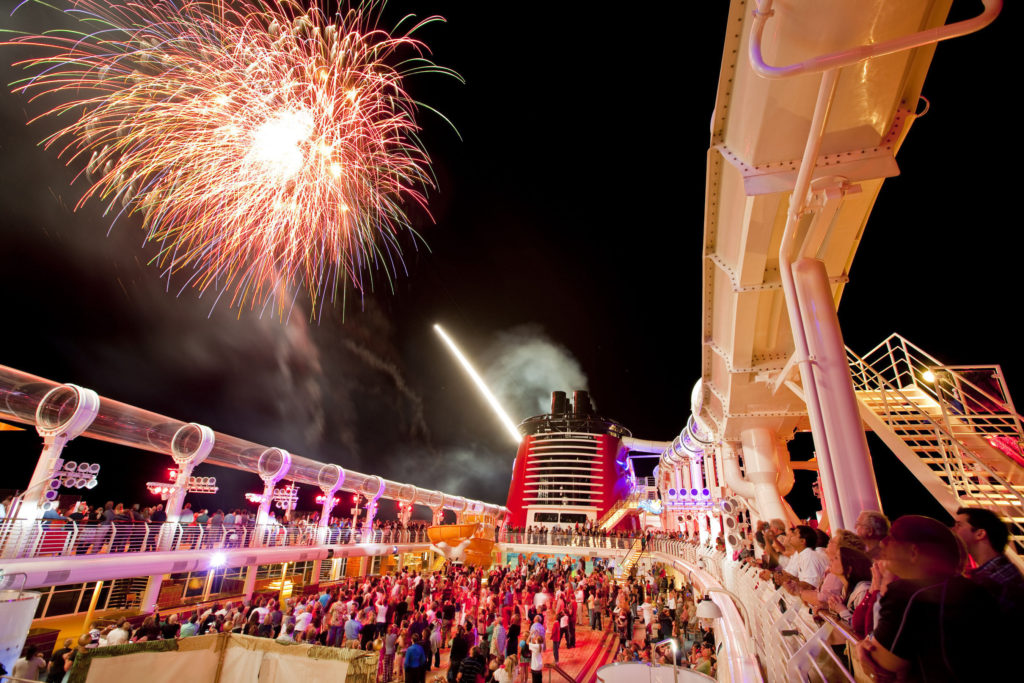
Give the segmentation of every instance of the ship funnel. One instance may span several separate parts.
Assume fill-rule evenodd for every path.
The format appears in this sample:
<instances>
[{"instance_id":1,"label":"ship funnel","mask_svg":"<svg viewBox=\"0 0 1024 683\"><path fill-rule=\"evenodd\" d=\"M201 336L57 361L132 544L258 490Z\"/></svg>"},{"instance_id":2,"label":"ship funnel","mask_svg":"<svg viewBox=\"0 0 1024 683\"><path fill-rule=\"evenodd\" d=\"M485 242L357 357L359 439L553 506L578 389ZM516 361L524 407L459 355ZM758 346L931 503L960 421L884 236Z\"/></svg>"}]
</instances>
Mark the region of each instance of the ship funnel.
<instances>
[{"instance_id":1,"label":"ship funnel","mask_svg":"<svg viewBox=\"0 0 1024 683\"><path fill-rule=\"evenodd\" d=\"M578 390L573 392L573 413L578 416L583 415L590 415L593 413L593 409L590 398L589 393L583 390Z\"/></svg>"},{"instance_id":2,"label":"ship funnel","mask_svg":"<svg viewBox=\"0 0 1024 683\"><path fill-rule=\"evenodd\" d=\"M562 391L553 391L551 397L551 414L556 415L564 414L569 412L568 407L567 394Z\"/></svg>"}]
</instances>

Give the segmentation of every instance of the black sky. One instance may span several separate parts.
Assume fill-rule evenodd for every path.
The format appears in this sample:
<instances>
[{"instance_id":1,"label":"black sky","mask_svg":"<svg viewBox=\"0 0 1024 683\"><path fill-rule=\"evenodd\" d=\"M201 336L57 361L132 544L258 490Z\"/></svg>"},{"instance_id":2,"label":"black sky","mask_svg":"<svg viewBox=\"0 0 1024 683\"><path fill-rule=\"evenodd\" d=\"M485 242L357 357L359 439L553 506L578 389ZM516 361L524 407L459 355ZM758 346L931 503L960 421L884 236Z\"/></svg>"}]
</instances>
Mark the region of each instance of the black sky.
<instances>
[{"instance_id":1,"label":"black sky","mask_svg":"<svg viewBox=\"0 0 1024 683\"><path fill-rule=\"evenodd\" d=\"M35 144L48 129L24 124L34 111L20 94L0 93L0 282L4 283L0 363L49 378L88 386L112 398L324 461L485 500L504 502L515 447L430 330L440 321L485 369L501 359L514 340L542 337L577 361L601 414L619 420L642 438L671 439L685 423L690 388L699 375L702 234L705 166L727 2L608 7L579 2L524 4L422 0L388 5L389 18L408 7L422 16L437 12L449 20L423 32L437 62L460 72L467 84L429 75L409 84L414 95L451 118L462 137L427 111L420 120L440 185L429 201L436 223L414 217L430 248L405 241L407 276L368 295L363 304L326 311L318 324L295 313L288 322L220 305L211 311L211 297L166 290L135 220L122 221L111 230L95 202L71 212L84 185L67 186L72 172ZM932 110L915 124L898 158L903 175L887 181L872 214L839 312L849 346L863 352L896 330L948 363L1002 363L1012 387L1024 379L1012 321L1018 317L1017 255L1021 242L1012 162L1021 148L1009 95L1015 66L1008 43L1019 13L1012 2L996 25L980 34L940 45L924 91ZM96 497L148 502L142 482L161 475L169 460L103 445L72 444L68 454L105 463ZM23 486L38 453L38 436L0 432L0 453L12 469L0 488ZM226 485L217 504L240 505L240 491L256 488L256 477L207 468ZM28 7L0 21L4 27L32 22L37 11ZM4 52L3 81L18 77ZM517 420L540 411L517 402ZM570 390L553 370L550 389ZM977 11L957 2L955 18Z\"/></svg>"}]
</instances>

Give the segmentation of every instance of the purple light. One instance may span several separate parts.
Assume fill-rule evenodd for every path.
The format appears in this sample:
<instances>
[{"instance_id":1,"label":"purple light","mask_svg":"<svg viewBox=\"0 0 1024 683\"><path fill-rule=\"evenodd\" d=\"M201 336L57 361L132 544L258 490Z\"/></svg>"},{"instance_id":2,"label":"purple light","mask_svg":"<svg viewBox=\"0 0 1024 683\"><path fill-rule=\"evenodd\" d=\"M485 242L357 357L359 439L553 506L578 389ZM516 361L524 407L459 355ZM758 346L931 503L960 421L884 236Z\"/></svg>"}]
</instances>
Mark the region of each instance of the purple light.
<instances>
[{"instance_id":1,"label":"purple light","mask_svg":"<svg viewBox=\"0 0 1024 683\"><path fill-rule=\"evenodd\" d=\"M691 496L695 497L698 495L698 491L695 487L694 489L691 489L690 494Z\"/></svg>"}]
</instances>

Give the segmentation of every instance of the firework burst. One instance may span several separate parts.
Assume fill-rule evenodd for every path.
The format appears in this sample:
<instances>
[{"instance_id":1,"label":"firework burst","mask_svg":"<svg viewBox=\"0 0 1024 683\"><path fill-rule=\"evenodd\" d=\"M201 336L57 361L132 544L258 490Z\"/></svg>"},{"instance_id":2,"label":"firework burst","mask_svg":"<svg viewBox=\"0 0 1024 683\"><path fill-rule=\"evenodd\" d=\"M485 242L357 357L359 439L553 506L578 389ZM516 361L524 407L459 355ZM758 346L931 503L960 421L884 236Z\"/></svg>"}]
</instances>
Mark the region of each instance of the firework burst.
<instances>
[{"instance_id":1,"label":"firework burst","mask_svg":"<svg viewBox=\"0 0 1024 683\"><path fill-rule=\"evenodd\" d=\"M438 16L416 23L407 18L392 33L377 27L383 3L372 0L331 17L320 7L308 9L288 0L138 3L73 0L68 11L89 30L17 36L7 43L33 46L42 55L20 62L32 75L12 85L35 98L56 94L60 103L40 116L74 120L43 141L70 164L80 164L89 184L78 205L97 197L113 215L140 214L147 239L159 245L156 261L167 278L180 273L186 286L230 295L231 305L262 305L288 291L306 290L315 309L351 284L359 291L372 286L375 271L390 280L401 266L400 235L412 232L406 209L426 205L425 191L433 187L429 158L418 138L417 105L403 89L403 79L422 72L456 74L431 62L424 44L412 34Z\"/></svg>"}]
</instances>

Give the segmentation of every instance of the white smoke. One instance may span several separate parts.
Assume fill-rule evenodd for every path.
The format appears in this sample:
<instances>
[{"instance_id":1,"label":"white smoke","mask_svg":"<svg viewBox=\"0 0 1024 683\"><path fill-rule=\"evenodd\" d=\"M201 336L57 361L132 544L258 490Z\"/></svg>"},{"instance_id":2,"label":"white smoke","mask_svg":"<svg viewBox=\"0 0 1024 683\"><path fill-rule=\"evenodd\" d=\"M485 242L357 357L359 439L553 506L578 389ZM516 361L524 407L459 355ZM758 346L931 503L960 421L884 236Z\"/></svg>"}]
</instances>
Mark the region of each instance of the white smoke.
<instances>
[{"instance_id":1,"label":"white smoke","mask_svg":"<svg viewBox=\"0 0 1024 683\"><path fill-rule=\"evenodd\" d=\"M485 381L515 421L550 412L550 397L552 391L588 390L587 379L578 362L565 347L552 341L538 324L530 324L516 327L501 333L486 355Z\"/></svg>"}]
</instances>

